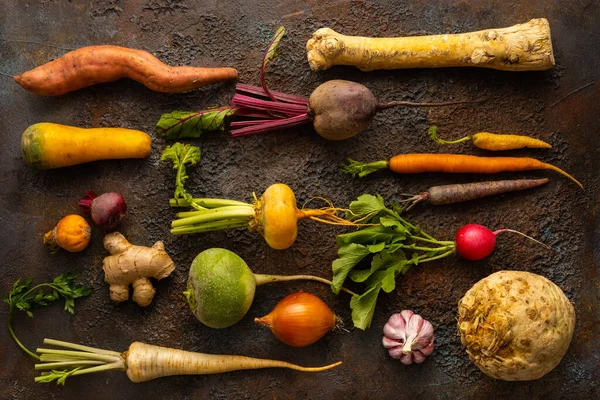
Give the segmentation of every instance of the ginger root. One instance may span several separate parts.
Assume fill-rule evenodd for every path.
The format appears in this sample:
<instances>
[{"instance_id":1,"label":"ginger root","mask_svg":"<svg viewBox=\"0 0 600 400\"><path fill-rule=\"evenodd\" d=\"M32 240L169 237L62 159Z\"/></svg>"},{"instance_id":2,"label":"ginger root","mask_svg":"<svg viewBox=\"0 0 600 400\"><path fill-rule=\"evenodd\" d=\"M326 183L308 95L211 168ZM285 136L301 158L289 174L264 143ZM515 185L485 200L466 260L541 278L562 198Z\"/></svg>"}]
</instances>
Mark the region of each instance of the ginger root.
<instances>
[{"instance_id":1,"label":"ginger root","mask_svg":"<svg viewBox=\"0 0 600 400\"><path fill-rule=\"evenodd\" d=\"M551 68L555 64L548 21L544 18L530 20L526 23L499 29L489 29L470 33L388 38L373 38L342 35L328 28L322 28L316 31L306 45L308 61L313 71L324 70L334 65L351 65L365 71L384 69L427 68L473 66L512 71L543 70Z\"/></svg>"},{"instance_id":2,"label":"ginger root","mask_svg":"<svg viewBox=\"0 0 600 400\"><path fill-rule=\"evenodd\" d=\"M129 299L129 285L133 285L133 301L142 307L148 306L152 301L155 291L149 279L153 278L159 280L169 276L175 268L173 261L165 251L163 242L158 241L151 247L132 245L120 232L114 232L104 236L104 247L112 254L103 259L103 268L105 275L105 280L110 286L110 299L116 302L123 302Z\"/></svg>"}]
</instances>

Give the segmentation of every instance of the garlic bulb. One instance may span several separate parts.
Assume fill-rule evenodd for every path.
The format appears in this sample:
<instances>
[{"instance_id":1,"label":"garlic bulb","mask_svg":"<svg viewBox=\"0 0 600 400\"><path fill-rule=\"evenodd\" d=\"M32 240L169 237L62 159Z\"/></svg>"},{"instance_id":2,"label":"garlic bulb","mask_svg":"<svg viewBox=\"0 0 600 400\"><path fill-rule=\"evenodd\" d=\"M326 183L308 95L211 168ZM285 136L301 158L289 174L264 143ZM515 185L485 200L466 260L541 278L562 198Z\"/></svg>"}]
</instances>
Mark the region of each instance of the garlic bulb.
<instances>
[{"instance_id":1,"label":"garlic bulb","mask_svg":"<svg viewBox=\"0 0 600 400\"><path fill-rule=\"evenodd\" d=\"M408 365L414 363L420 363L424 361L426 357L432 353L434 348L434 332L432 324L428 321L408 310L405 310L400 313L393 314L385 325L383 330L384 334L382 342L392 358L399 359L403 364Z\"/></svg>"}]
</instances>

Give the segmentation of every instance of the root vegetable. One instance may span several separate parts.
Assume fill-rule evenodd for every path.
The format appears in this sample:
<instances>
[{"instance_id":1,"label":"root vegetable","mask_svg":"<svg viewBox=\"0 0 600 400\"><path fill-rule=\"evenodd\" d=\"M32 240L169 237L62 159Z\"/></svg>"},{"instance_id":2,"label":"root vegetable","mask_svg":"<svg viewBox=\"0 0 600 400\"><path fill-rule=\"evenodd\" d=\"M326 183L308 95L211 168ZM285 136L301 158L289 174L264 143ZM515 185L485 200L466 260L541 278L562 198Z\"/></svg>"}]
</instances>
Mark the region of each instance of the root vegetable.
<instances>
[{"instance_id":1,"label":"root vegetable","mask_svg":"<svg viewBox=\"0 0 600 400\"><path fill-rule=\"evenodd\" d=\"M49 96L59 95L100 83L114 81L126 77L141 83L150 89L155 91L168 93L189 91L210 84L237 79L237 71L232 68L202 68L182 66L174 67L166 65L146 51L107 45L84 47L70 52L59 58L20 75L14 76L14 80L25 89L40 95Z\"/></svg>"},{"instance_id":2,"label":"root vegetable","mask_svg":"<svg viewBox=\"0 0 600 400\"><path fill-rule=\"evenodd\" d=\"M115 229L121 223L125 216L126 208L126 204L124 199L119 193L113 192L105 193L97 197L93 191L88 191L86 194L78 203L83 212L90 213L93 221L104 229L109 230Z\"/></svg>"},{"instance_id":3,"label":"root vegetable","mask_svg":"<svg viewBox=\"0 0 600 400\"><path fill-rule=\"evenodd\" d=\"M298 230L297 221L304 219L309 219L328 224L352 226L358 226L355 223L337 216L338 212L347 210L330 207L318 209L297 208L295 195L289 186L280 183L269 186L260 199L255 199L254 205L225 199L192 199L195 204L205 208L201 210L178 213L179 219L172 222L171 234L177 235L206 232L247 226L252 231L257 231L262 235L269 246L275 249L285 249L289 247L295 242ZM190 202L182 199L171 199L171 206L191 206Z\"/></svg>"},{"instance_id":4,"label":"root vegetable","mask_svg":"<svg viewBox=\"0 0 600 400\"><path fill-rule=\"evenodd\" d=\"M49 169L70 166L94 161L110 159L145 158L151 153L151 137L142 131L120 128L81 128L51 123L37 123L27 128L22 135L21 148L24 159L27 163L39 169Z\"/></svg>"},{"instance_id":5,"label":"root vegetable","mask_svg":"<svg viewBox=\"0 0 600 400\"><path fill-rule=\"evenodd\" d=\"M556 171L570 179L583 189L583 185L572 176L561 169L551 164L545 163L536 159L527 157L481 157L469 155L451 154L402 154L393 157L387 161L379 161L368 163L359 162L351 159L341 168L344 172L363 177L381 169L388 168L394 172L402 174L412 174L428 172L461 173L471 173L488 174L513 171L540 170L544 169Z\"/></svg>"},{"instance_id":6,"label":"root vegetable","mask_svg":"<svg viewBox=\"0 0 600 400\"><path fill-rule=\"evenodd\" d=\"M233 97L232 104L245 112L249 110L284 114L285 118L235 122L231 122L231 133L233 137L252 135L310 123L318 134L328 140L342 140L350 138L367 129L377 112L397 106L426 107L447 106L482 102L488 99L478 100L443 102L434 103L422 102L394 101L385 103L378 102L372 92L365 86L354 82L343 80L330 80L317 87L313 92L310 97L302 102L294 99L294 102L261 100L253 97L238 93ZM239 84L235 87L240 92L246 91L259 96L265 96L266 92L257 87Z\"/></svg>"},{"instance_id":7,"label":"root vegetable","mask_svg":"<svg viewBox=\"0 0 600 400\"><path fill-rule=\"evenodd\" d=\"M62 349L44 348L38 348L37 351L40 355L41 363L35 365L35 369L43 371L41 376L35 378L35 382L51 382L56 380L58 384L64 384L68 377L103 371L116 370L125 371L131 382L136 383L149 381L157 378L176 375L195 375L223 373L232 371L269 368L285 368L305 372L319 372L333 368L341 364L340 362L321 367L303 367L283 361L253 358L241 356L227 355L216 355L192 352L146 344L139 342L132 343L126 351L122 352L109 351L56 340L44 339L44 344L58 347Z\"/></svg>"},{"instance_id":8,"label":"root vegetable","mask_svg":"<svg viewBox=\"0 0 600 400\"><path fill-rule=\"evenodd\" d=\"M509 180L493 181L435 186L428 189L428 191L415 195L406 194L407 199L400 201L405 204L404 211L411 209L418 203L425 201L433 205L441 205L452 204L481 198L508 192L524 190L540 186L545 184L549 181L547 177L542 179L531 179Z\"/></svg>"},{"instance_id":9,"label":"root vegetable","mask_svg":"<svg viewBox=\"0 0 600 400\"><path fill-rule=\"evenodd\" d=\"M191 266L185 294L189 305L197 319L205 325L214 328L226 328L236 323L246 315L253 301L256 286L268 283L296 280L312 280L331 285L331 281L319 277L307 275L293 275L289 276L254 274L241 257L227 249L213 248L201 252L194 260ZM355 294L345 289L341 288L351 294Z\"/></svg>"},{"instance_id":10,"label":"root vegetable","mask_svg":"<svg viewBox=\"0 0 600 400\"><path fill-rule=\"evenodd\" d=\"M493 378L511 381L521 381L539 379L558 365L568 349L573 334L576 316L573 306L559 287L545 277L524 271L499 271L477 282L458 303L458 328L462 342L472 361L487 375Z\"/></svg>"},{"instance_id":11,"label":"root vegetable","mask_svg":"<svg viewBox=\"0 0 600 400\"><path fill-rule=\"evenodd\" d=\"M127 301L129 297L129 286L133 285L133 301L142 307L148 306L152 301L155 291L149 279L152 278L158 280L168 277L175 268L174 263L165 251L163 242L158 241L151 247L132 245L120 232L114 232L104 236L104 247L112 254L103 260L103 270L105 274L105 280L110 286L110 299L116 303Z\"/></svg>"},{"instance_id":12,"label":"root vegetable","mask_svg":"<svg viewBox=\"0 0 600 400\"><path fill-rule=\"evenodd\" d=\"M511 71L545 70L555 66L549 23L545 18L531 19L526 23L499 29L489 29L475 32L426 36L382 38L359 37L342 35L329 28L322 28L316 31L306 45L307 55L310 67L314 71L321 71L336 65L345 65L354 66L364 71L382 69L429 68L450 67L480 67Z\"/></svg>"},{"instance_id":13,"label":"root vegetable","mask_svg":"<svg viewBox=\"0 0 600 400\"><path fill-rule=\"evenodd\" d=\"M79 252L85 249L89 244L91 237L91 228L84 218L78 215L72 214L64 217L60 220L53 230L46 233L43 240L45 244L49 245L52 252L56 252L60 247L70 252Z\"/></svg>"},{"instance_id":14,"label":"root vegetable","mask_svg":"<svg viewBox=\"0 0 600 400\"><path fill-rule=\"evenodd\" d=\"M305 347L314 343L320 339L328 332L337 326L340 320L322 300L312 294L303 292L297 292L289 295L282 299L270 313L260 318L254 318L255 322L270 329L276 338L288 345L294 347Z\"/></svg>"},{"instance_id":15,"label":"root vegetable","mask_svg":"<svg viewBox=\"0 0 600 400\"><path fill-rule=\"evenodd\" d=\"M376 302L380 291L391 293L395 288L397 277L405 274L414 266L448 257L456 252L468 260L479 260L490 255L496 243L496 235L505 232L517 233L546 247L538 241L517 231L503 229L493 232L483 226L470 224L458 230L455 241L443 241L435 238L400 216L400 209L395 206L388 208L382 197L364 194L350 204L349 208L354 215L370 226L362 227L354 232L338 235L336 239L338 250L338 258L332 263L333 277L332 291L337 294L348 277L354 282L366 284L364 292L359 295L353 295L350 304L354 326L363 330L369 327L374 314ZM364 258L371 258L370 267L362 268Z\"/></svg>"},{"instance_id":16,"label":"root vegetable","mask_svg":"<svg viewBox=\"0 0 600 400\"><path fill-rule=\"evenodd\" d=\"M526 136L507 134L497 134L486 132L480 132L476 133L471 136L467 136L463 138L451 141L441 139L437 137L437 128L434 126L429 129L429 135L434 142L444 145L449 144L455 144L470 141L477 147L483 149L493 151L511 150L525 148L551 148L552 146L544 141Z\"/></svg>"},{"instance_id":17,"label":"root vegetable","mask_svg":"<svg viewBox=\"0 0 600 400\"><path fill-rule=\"evenodd\" d=\"M480 260L485 258L491 254L495 248L496 242L496 236L502 233L509 232L518 234L547 248L547 246L537 240L530 237L520 232L510 229L502 229L493 231L481 225L475 224L467 224L458 230L455 239L457 253L462 257L468 260Z\"/></svg>"},{"instance_id":18,"label":"root vegetable","mask_svg":"<svg viewBox=\"0 0 600 400\"><path fill-rule=\"evenodd\" d=\"M309 98L273 91L267 88L264 76L265 67L269 60L273 59L278 44L285 31L280 26L265 53L260 72L261 87L242 84L236 85L236 93L230 106L212 108L198 112L186 112L176 111L162 115L156 126L159 134L168 138L197 137L205 131L225 130L225 117L233 116L248 117L252 119L230 122L231 133L233 137L252 135L311 123L318 134L329 140L342 140L352 137L367 128L377 112L396 106L408 106L425 107L444 106L482 102L490 99L463 101L456 101L435 103L402 101L378 102L372 92L366 87L358 83L342 80L334 80L326 82L316 88Z\"/></svg>"}]
</instances>

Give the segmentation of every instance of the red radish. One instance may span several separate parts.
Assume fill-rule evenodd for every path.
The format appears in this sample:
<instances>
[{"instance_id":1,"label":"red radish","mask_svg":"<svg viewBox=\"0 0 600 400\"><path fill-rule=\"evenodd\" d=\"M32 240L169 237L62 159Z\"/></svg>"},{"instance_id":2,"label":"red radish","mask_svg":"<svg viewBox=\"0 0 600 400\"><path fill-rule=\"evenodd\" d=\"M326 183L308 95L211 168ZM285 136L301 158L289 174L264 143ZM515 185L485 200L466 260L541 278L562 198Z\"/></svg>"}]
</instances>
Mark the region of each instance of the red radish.
<instances>
[{"instance_id":1,"label":"red radish","mask_svg":"<svg viewBox=\"0 0 600 400\"><path fill-rule=\"evenodd\" d=\"M490 255L495 248L497 235L506 232L510 232L519 234L544 246L549 247L542 243L520 232L509 229L503 229L492 231L482 225L474 224L468 224L459 229L456 235L456 252L462 257L468 260L480 260Z\"/></svg>"},{"instance_id":2,"label":"red radish","mask_svg":"<svg viewBox=\"0 0 600 400\"><path fill-rule=\"evenodd\" d=\"M88 191L84 197L80 200L78 204L83 212L90 213L93 221L104 229L109 230L115 229L122 221L125 216L126 208L126 203L124 199L119 193L113 192L109 192L98 196L92 191Z\"/></svg>"}]
</instances>

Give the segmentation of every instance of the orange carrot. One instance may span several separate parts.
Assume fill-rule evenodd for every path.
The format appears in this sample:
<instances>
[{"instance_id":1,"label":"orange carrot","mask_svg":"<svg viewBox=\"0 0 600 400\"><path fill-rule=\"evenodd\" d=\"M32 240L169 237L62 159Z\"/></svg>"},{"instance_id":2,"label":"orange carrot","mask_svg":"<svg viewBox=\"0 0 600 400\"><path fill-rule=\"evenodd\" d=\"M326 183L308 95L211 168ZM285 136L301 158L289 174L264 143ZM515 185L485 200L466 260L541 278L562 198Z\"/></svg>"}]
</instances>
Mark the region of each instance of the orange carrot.
<instances>
[{"instance_id":1,"label":"orange carrot","mask_svg":"<svg viewBox=\"0 0 600 400\"><path fill-rule=\"evenodd\" d=\"M363 177L380 169L388 168L397 173L410 174L429 172L462 173L483 173L487 174L512 171L540 170L545 169L553 170L567 177L576 183L583 189L583 185L572 176L556 166L532 158L524 157L481 157L468 155L450 154L416 154L396 155L388 161L378 161L370 163L363 163L349 159L347 164L341 168L345 172Z\"/></svg>"},{"instance_id":2,"label":"orange carrot","mask_svg":"<svg viewBox=\"0 0 600 400\"><path fill-rule=\"evenodd\" d=\"M429 131L429 135L433 141L439 144L455 144L468 141L472 141L473 145L482 149L494 151L509 150L525 148L551 148L551 145L541 140L526 136L510 134L497 134L486 132L481 132L452 141L444 140L437 137L437 128L433 125Z\"/></svg>"},{"instance_id":3,"label":"orange carrot","mask_svg":"<svg viewBox=\"0 0 600 400\"><path fill-rule=\"evenodd\" d=\"M210 84L224 81L237 79L237 71L232 68L200 68L183 66L179 67L168 66L146 51L107 45L84 47L70 52L59 58L22 74L13 77L16 82L24 88L37 94L47 96L59 95L99 83L113 81L125 77L138 81L154 91L170 93L188 91Z\"/></svg>"}]
</instances>

